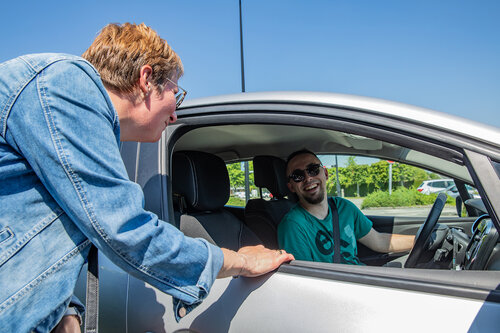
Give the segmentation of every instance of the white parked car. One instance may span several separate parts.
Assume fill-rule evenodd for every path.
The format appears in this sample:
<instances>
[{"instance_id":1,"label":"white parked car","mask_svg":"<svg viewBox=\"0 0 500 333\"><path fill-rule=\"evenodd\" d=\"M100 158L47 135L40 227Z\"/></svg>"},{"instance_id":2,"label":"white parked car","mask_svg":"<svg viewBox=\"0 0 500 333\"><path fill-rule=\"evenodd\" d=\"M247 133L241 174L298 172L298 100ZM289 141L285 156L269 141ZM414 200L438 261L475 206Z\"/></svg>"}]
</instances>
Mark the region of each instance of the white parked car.
<instances>
[{"instance_id":1,"label":"white parked car","mask_svg":"<svg viewBox=\"0 0 500 333\"><path fill-rule=\"evenodd\" d=\"M425 194L438 193L442 192L446 192L447 189L455 184L453 179L435 179L433 180L425 180L417 189L420 193Z\"/></svg>"},{"instance_id":2,"label":"white parked car","mask_svg":"<svg viewBox=\"0 0 500 333\"><path fill-rule=\"evenodd\" d=\"M245 199L246 195L245 196L245 192L235 192L234 196L242 199Z\"/></svg>"}]
</instances>

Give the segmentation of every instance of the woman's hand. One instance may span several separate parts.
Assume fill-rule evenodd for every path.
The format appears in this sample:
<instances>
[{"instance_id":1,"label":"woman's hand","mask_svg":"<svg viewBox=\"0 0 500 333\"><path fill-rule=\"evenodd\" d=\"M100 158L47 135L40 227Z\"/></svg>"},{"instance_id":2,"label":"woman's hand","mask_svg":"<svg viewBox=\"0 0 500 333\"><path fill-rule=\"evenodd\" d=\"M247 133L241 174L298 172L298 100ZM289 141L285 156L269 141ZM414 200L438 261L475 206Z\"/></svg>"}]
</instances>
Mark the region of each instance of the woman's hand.
<instances>
[{"instance_id":1,"label":"woman's hand","mask_svg":"<svg viewBox=\"0 0 500 333\"><path fill-rule=\"evenodd\" d=\"M224 263L218 275L218 278L233 276L240 276L253 277L261 275L277 269L282 263L294 260L294 256L283 250L272 250L260 245L243 247L237 252L223 248L222 250L224 254Z\"/></svg>"}]
</instances>

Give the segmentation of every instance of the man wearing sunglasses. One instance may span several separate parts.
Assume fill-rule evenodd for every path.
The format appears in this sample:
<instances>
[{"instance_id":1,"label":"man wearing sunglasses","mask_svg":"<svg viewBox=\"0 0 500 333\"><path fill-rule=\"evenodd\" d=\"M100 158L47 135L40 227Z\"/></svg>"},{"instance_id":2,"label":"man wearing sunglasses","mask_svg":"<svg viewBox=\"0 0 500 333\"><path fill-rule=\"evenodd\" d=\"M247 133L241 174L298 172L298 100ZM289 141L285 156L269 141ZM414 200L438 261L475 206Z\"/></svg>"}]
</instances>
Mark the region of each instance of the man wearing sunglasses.
<instances>
[{"instance_id":1,"label":"man wearing sunglasses","mask_svg":"<svg viewBox=\"0 0 500 333\"><path fill-rule=\"evenodd\" d=\"M278 228L278 237L279 247L294 255L295 259L302 260L324 262L334 262L334 242L332 216L332 208L337 211L340 241L340 263L359 265L364 265L357 256L357 241L373 250L379 252L400 252L409 250L413 247L414 236L380 233L372 228L372 222L351 202L343 198L335 197L331 200L327 199L326 184L328 177L328 172L314 153L308 150L301 150L291 154L287 159L286 172L288 179L288 189L297 195L299 202L284 217Z\"/></svg>"}]
</instances>

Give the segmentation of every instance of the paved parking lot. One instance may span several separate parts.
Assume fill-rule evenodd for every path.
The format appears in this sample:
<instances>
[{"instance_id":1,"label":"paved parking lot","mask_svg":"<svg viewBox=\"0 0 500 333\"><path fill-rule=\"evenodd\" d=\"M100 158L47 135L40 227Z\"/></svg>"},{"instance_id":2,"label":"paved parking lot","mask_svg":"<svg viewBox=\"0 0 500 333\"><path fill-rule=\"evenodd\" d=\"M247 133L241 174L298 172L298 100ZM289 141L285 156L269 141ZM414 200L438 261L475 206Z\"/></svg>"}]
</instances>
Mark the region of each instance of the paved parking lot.
<instances>
[{"instance_id":1,"label":"paved parking lot","mask_svg":"<svg viewBox=\"0 0 500 333\"><path fill-rule=\"evenodd\" d=\"M361 210L366 215L379 215L383 216L387 215L394 216L427 216L432 206L431 205L427 206L404 207L370 208ZM455 206L450 205L446 205L441 215L444 216L455 216L457 215ZM357 207L361 209L361 204L364 199L349 198L348 200L352 201Z\"/></svg>"}]
</instances>

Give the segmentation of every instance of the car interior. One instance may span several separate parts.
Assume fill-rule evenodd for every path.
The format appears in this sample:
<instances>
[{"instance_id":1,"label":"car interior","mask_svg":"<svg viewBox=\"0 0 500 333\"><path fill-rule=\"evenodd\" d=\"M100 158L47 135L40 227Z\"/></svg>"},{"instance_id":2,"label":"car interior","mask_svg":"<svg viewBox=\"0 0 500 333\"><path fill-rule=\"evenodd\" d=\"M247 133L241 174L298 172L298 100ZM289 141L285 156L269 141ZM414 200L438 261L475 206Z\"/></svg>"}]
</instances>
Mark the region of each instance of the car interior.
<instances>
[{"instance_id":1,"label":"car interior","mask_svg":"<svg viewBox=\"0 0 500 333\"><path fill-rule=\"evenodd\" d=\"M178 208L175 212L176 219L179 229L189 236L203 238L221 247L228 248L236 251L243 246L256 245L261 243L258 237L238 218L223 207L229 198L229 178L224 161L215 155L198 151L178 151L173 156L173 195L178 201L176 205Z\"/></svg>"},{"instance_id":2,"label":"car interior","mask_svg":"<svg viewBox=\"0 0 500 333\"><path fill-rule=\"evenodd\" d=\"M359 257L366 265L381 266L451 269L498 270L500 266L500 247L498 243L498 234L480 198L473 198L465 186L474 184L460 154L447 147L441 149L431 144L427 148L410 139L403 144L351 133L344 131L301 126L264 124L240 124L236 125L218 125L188 128L175 142L172 157L172 198L176 225L188 236L201 237L219 246L236 250L243 246L261 244L274 249L278 248L276 233L281 219L297 201L286 186L285 159L293 151L306 148L318 154L345 154L391 160L423 168L454 180L465 206L468 217L440 217L441 209L445 206L446 195L439 196L427 217L368 216L374 224L374 228L380 232L411 234L417 235L414 249L409 253L378 254L359 244ZM226 163L253 161L255 185L259 188L260 197L248 200L245 207L232 207L226 205L230 195L230 186ZM262 195L263 188L273 194L269 200Z\"/></svg>"},{"instance_id":3,"label":"car interior","mask_svg":"<svg viewBox=\"0 0 500 333\"><path fill-rule=\"evenodd\" d=\"M287 187L285 173L286 162L282 159L274 156L258 155L253 158L254 177L255 185L260 189L260 198L250 199L247 201L244 212L244 221L255 234L261 239L264 246L273 249L279 249L277 238L277 228L283 217L294 205L297 200ZM262 193L263 188L267 190L272 194L272 200L267 200L263 198Z\"/></svg>"}]
</instances>

